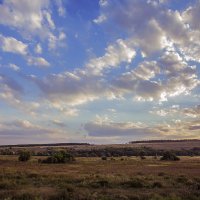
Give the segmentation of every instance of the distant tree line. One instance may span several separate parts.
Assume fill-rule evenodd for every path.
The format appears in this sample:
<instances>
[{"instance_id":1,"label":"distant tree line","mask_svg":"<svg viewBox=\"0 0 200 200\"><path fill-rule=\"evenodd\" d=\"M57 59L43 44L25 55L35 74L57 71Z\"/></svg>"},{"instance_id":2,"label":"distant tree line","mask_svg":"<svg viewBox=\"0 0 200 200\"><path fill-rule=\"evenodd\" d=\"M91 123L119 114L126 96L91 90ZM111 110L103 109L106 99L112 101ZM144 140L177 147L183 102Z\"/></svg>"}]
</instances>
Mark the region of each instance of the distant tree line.
<instances>
[{"instance_id":1,"label":"distant tree line","mask_svg":"<svg viewBox=\"0 0 200 200\"><path fill-rule=\"evenodd\" d=\"M84 145L87 146L91 145L88 143L53 143L51 144L27 144L11 145L0 145L1 148L5 148L20 147L38 147L43 146L47 147L45 146L52 147L50 146L54 147L59 146L57 147L62 146L81 146L79 145L84 146Z\"/></svg>"},{"instance_id":2,"label":"distant tree line","mask_svg":"<svg viewBox=\"0 0 200 200\"><path fill-rule=\"evenodd\" d=\"M104 156L109 157L130 156L163 156L166 151L166 150L155 149L148 147L126 147L122 148L112 147L108 147L104 148L98 149L94 148L86 149L64 148L61 148L76 157L102 157ZM172 150L173 153L178 156L200 156L200 147L196 147L191 149ZM52 148L44 151L36 152L31 152L31 155L36 156L50 156L54 155L57 151L56 149ZM3 155L19 155L19 151L15 151L9 148L5 148L0 150L0 154Z\"/></svg>"},{"instance_id":3,"label":"distant tree line","mask_svg":"<svg viewBox=\"0 0 200 200\"><path fill-rule=\"evenodd\" d=\"M196 139L185 139L181 140L142 140L134 141L130 141L129 144L142 143L162 143L177 142L191 142L200 141L200 140Z\"/></svg>"},{"instance_id":4,"label":"distant tree line","mask_svg":"<svg viewBox=\"0 0 200 200\"><path fill-rule=\"evenodd\" d=\"M82 150L84 149L76 150L70 150L70 153L77 157L100 157L104 156L109 157L130 156L142 156L140 155L147 156L155 156L155 155L159 156L163 156L166 151L167 150L152 149L154 148L147 147L133 148L129 147L125 148L115 148L109 147L111 148L99 149L88 149ZM178 156L200 156L200 148L196 147L189 150L184 149L180 150L172 150L173 153Z\"/></svg>"}]
</instances>

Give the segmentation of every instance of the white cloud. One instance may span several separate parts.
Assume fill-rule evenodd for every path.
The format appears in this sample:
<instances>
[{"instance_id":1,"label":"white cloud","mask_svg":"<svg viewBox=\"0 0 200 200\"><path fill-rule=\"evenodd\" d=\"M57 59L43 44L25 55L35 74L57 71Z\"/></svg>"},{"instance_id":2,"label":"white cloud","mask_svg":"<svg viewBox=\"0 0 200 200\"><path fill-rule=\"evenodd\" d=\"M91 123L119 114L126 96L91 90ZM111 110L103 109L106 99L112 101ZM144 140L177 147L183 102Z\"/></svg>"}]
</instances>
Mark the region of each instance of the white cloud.
<instances>
[{"instance_id":1,"label":"white cloud","mask_svg":"<svg viewBox=\"0 0 200 200\"><path fill-rule=\"evenodd\" d=\"M0 22L1 24L17 28L22 32L24 32L28 34L30 33L35 35L39 35L41 34L42 36L46 35L45 30L45 29L48 30L48 25L44 24L44 20L45 16L44 17L43 9L46 13L46 9L47 11L49 5L49 1L47 0L39 1L41 0L33 0L35 1L27 0L11 0L9 1L4 1L0 6Z\"/></svg>"},{"instance_id":2,"label":"white cloud","mask_svg":"<svg viewBox=\"0 0 200 200\"><path fill-rule=\"evenodd\" d=\"M131 72L134 77L135 75L135 77L140 79L147 80L154 78L157 74L160 74L160 68L155 61L150 61L152 62L146 61L141 63Z\"/></svg>"},{"instance_id":3,"label":"white cloud","mask_svg":"<svg viewBox=\"0 0 200 200\"><path fill-rule=\"evenodd\" d=\"M124 138L129 138L130 140L141 139L145 140L152 139L170 139L175 138L180 139L195 138L199 138L199 136L198 132L200 128L200 121L198 120L188 122L179 120L173 121L169 123L164 123L152 125L151 126L144 124L140 122L121 122L103 121L98 121L94 120L96 121L92 121L85 124L84 127L88 134L90 136L98 138L99 137L118 137L122 138L119 140L124 140Z\"/></svg>"},{"instance_id":4,"label":"white cloud","mask_svg":"<svg viewBox=\"0 0 200 200\"><path fill-rule=\"evenodd\" d=\"M41 66L41 68L44 67L49 67L50 65L50 63L43 58L41 57L29 57L27 58L28 64L29 65L31 65L36 66L40 68Z\"/></svg>"},{"instance_id":5,"label":"white cloud","mask_svg":"<svg viewBox=\"0 0 200 200\"><path fill-rule=\"evenodd\" d=\"M15 64L11 63L8 65L9 68L15 71L20 71L20 67Z\"/></svg>"},{"instance_id":6,"label":"white cloud","mask_svg":"<svg viewBox=\"0 0 200 200\"><path fill-rule=\"evenodd\" d=\"M107 18L105 15L100 15L99 17L93 20L94 23L99 24L105 21Z\"/></svg>"},{"instance_id":7,"label":"white cloud","mask_svg":"<svg viewBox=\"0 0 200 200\"><path fill-rule=\"evenodd\" d=\"M108 5L108 0L99 0L99 5L102 7L104 7Z\"/></svg>"},{"instance_id":8,"label":"white cloud","mask_svg":"<svg viewBox=\"0 0 200 200\"><path fill-rule=\"evenodd\" d=\"M195 29L199 30L200 28L199 17L200 19L200 2L198 1L196 1L196 4L187 8L185 11L183 11L182 15L184 22L188 24L189 25L191 29Z\"/></svg>"},{"instance_id":9,"label":"white cloud","mask_svg":"<svg viewBox=\"0 0 200 200\"><path fill-rule=\"evenodd\" d=\"M35 50L34 48L35 53L40 54L42 53L42 48L40 43L38 43L35 48Z\"/></svg>"},{"instance_id":10,"label":"white cloud","mask_svg":"<svg viewBox=\"0 0 200 200\"><path fill-rule=\"evenodd\" d=\"M52 123L57 126L63 128L65 128L67 125L63 122L59 120L52 120Z\"/></svg>"},{"instance_id":11,"label":"white cloud","mask_svg":"<svg viewBox=\"0 0 200 200\"><path fill-rule=\"evenodd\" d=\"M64 17L65 17L66 13L66 11L63 4L63 0L56 0L55 2L58 8L57 7L59 16Z\"/></svg>"},{"instance_id":12,"label":"white cloud","mask_svg":"<svg viewBox=\"0 0 200 200\"><path fill-rule=\"evenodd\" d=\"M103 70L108 69L112 67L119 67L119 65L123 62L125 62L130 63L134 57L135 57L136 53L131 43L128 42L130 41L125 41L121 39L118 39L115 44L111 45L109 45L106 49L106 53L102 57L94 58L89 61L86 66L88 68L89 72L91 72L97 75L99 75L101 74Z\"/></svg>"},{"instance_id":13,"label":"white cloud","mask_svg":"<svg viewBox=\"0 0 200 200\"><path fill-rule=\"evenodd\" d=\"M176 106L172 106L169 108L164 108L160 109L158 108L153 109L150 113L155 114L161 116L171 116L169 117L175 116L179 116L179 118L199 118L200 116L200 105L196 105L198 106L190 107L184 107Z\"/></svg>"},{"instance_id":14,"label":"white cloud","mask_svg":"<svg viewBox=\"0 0 200 200\"><path fill-rule=\"evenodd\" d=\"M41 39L41 41L47 40L50 44L48 45L52 47L51 49L52 49L57 45L55 44L52 45L53 41L53 40L57 42L58 39L59 41L59 34L57 37L56 30L56 26L52 18L51 10L50 10L52 2L48 0L33 0L35 1L27 0L10 0L8 1L3 1L3 2L0 6L0 24L7 26L11 28L15 28L24 38L29 40L33 40L33 37ZM59 12L60 14L64 14L64 10L65 9L61 10L61 1L57 0L57 4L59 5Z\"/></svg>"},{"instance_id":15,"label":"white cloud","mask_svg":"<svg viewBox=\"0 0 200 200\"><path fill-rule=\"evenodd\" d=\"M49 35L48 42L48 46L49 50L52 50L56 48L57 47L61 46L65 46L65 44L66 34L64 32L60 32L58 36L56 36L52 34Z\"/></svg>"},{"instance_id":16,"label":"white cloud","mask_svg":"<svg viewBox=\"0 0 200 200\"><path fill-rule=\"evenodd\" d=\"M4 37L4 36L0 34L0 43L1 49L5 52L15 53L17 54L26 55L28 51L28 45L23 43L24 42L19 41L16 39L12 37Z\"/></svg>"},{"instance_id":17,"label":"white cloud","mask_svg":"<svg viewBox=\"0 0 200 200\"><path fill-rule=\"evenodd\" d=\"M7 104L12 107L25 112L29 114L34 115L36 111L40 106L41 105L37 102L33 101L24 101L22 97L24 94L24 90L22 86L16 81L15 80L4 75L0 75L0 100L4 101Z\"/></svg>"},{"instance_id":18,"label":"white cloud","mask_svg":"<svg viewBox=\"0 0 200 200\"><path fill-rule=\"evenodd\" d=\"M108 86L106 90L105 84L103 80L97 80L95 77L87 76L86 72L77 70L78 71L72 72L74 73L69 72L65 72L57 74L52 74L46 77L41 80L35 77L31 78L39 87L43 93L45 98L46 98L51 101L54 105L61 106L62 108L62 103L65 105L77 105L91 101L93 101L100 98L101 94L103 96L109 96L109 88Z\"/></svg>"},{"instance_id":19,"label":"white cloud","mask_svg":"<svg viewBox=\"0 0 200 200\"><path fill-rule=\"evenodd\" d=\"M86 123L84 127L87 132L88 132L89 136L102 137L108 137L119 136L123 137L132 136L133 138L136 137L151 137L156 135L156 132L153 131L153 129L149 128L144 125L140 123L124 122L119 123L115 122L108 122L110 121L105 122L93 121L95 122L90 122Z\"/></svg>"},{"instance_id":20,"label":"white cloud","mask_svg":"<svg viewBox=\"0 0 200 200\"><path fill-rule=\"evenodd\" d=\"M48 24L49 24L50 29L55 29L55 25L51 17L51 14L47 11L43 11L43 15L44 15L46 19Z\"/></svg>"}]
</instances>

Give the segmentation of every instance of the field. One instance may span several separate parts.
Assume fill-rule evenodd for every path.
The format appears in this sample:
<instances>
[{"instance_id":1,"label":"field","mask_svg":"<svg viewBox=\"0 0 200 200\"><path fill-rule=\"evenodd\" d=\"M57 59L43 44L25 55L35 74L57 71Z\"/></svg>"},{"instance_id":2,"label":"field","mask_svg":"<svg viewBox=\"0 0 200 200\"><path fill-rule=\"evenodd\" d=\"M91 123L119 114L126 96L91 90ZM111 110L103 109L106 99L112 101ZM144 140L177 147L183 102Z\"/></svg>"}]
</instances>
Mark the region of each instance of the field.
<instances>
[{"instance_id":1,"label":"field","mask_svg":"<svg viewBox=\"0 0 200 200\"><path fill-rule=\"evenodd\" d=\"M40 200L68 199L77 200L112 200L116 199L123 200L200 200L200 157L181 157L181 161L161 161L150 156L143 160L138 157L125 157L109 158L103 161L100 157L82 158L76 158L76 161L66 164L42 164L37 162L40 157L34 156L29 162L19 162L17 156L2 156L0 158L0 199L5 200L15 199L18 200L27 200L31 199Z\"/></svg>"}]
</instances>

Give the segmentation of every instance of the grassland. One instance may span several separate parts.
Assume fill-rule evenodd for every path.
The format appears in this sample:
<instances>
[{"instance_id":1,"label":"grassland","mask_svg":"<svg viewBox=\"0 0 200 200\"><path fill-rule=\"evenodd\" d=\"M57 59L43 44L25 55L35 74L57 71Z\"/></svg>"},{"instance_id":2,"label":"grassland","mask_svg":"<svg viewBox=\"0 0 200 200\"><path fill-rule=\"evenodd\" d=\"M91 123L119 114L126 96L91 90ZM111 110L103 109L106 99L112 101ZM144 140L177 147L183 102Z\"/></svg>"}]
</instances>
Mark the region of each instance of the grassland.
<instances>
[{"instance_id":1,"label":"grassland","mask_svg":"<svg viewBox=\"0 0 200 200\"><path fill-rule=\"evenodd\" d=\"M40 157L34 157L29 161L24 163L18 161L17 156L0 156L0 199L7 200L27 200L31 199L40 200L68 199L79 200L112 200L116 199L123 200L200 200L200 157L181 157L181 161L161 161L152 157L142 160L136 157L128 157L108 158L108 160L102 160L98 157L92 158L76 158L76 161L68 164L42 164L37 162Z\"/></svg>"}]
</instances>

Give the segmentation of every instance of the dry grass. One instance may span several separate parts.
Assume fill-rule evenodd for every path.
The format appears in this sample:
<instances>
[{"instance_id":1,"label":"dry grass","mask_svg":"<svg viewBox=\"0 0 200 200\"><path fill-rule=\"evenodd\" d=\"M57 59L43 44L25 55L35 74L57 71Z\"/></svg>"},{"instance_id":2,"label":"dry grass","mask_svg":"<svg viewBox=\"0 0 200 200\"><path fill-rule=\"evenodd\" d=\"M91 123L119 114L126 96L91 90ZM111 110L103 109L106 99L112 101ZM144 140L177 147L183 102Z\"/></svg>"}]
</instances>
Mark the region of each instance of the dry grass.
<instances>
[{"instance_id":1,"label":"dry grass","mask_svg":"<svg viewBox=\"0 0 200 200\"><path fill-rule=\"evenodd\" d=\"M97 200L95 199L104 200L114 199L157 200L176 200L180 199L187 200L200 200L200 157L182 157L180 162L167 162L156 160L150 157L144 160L134 157L116 158L113 160L109 159L106 161L101 160L101 158L77 158L76 163L66 164L40 164L36 162L39 157L33 157L29 162L25 163L18 162L17 157L13 156L0 156L0 199L52 199Z\"/></svg>"}]
</instances>

